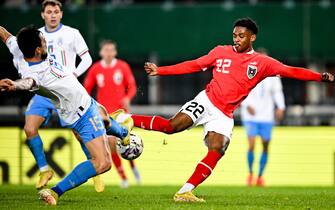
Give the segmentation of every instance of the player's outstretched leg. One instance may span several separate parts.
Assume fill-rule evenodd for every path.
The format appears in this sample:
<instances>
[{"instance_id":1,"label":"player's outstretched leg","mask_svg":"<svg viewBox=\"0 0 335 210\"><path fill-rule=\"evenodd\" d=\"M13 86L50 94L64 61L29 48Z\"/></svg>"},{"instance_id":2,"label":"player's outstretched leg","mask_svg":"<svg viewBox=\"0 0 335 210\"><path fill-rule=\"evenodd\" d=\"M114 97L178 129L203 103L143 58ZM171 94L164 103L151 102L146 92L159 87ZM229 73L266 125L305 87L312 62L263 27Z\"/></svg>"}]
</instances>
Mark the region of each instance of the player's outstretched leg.
<instances>
[{"instance_id":1,"label":"player's outstretched leg","mask_svg":"<svg viewBox=\"0 0 335 210\"><path fill-rule=\"evenodd\" d=\"M103 192L105 188L105 185L103 180L101 176L98 175L92 178L94 186L96 192ZM88 160L92 159L91 155L88 150L87 148L80 137L80 135L76 132L73 129L73 132L78 141L79 142L82 149L87 159Z\"/></svg>"},{"instance_id":2,"label":"player's outstretched leg","mask_svg":"<svg viewBox=\"0 0 335 210\"><path fill-rule=\"evenodd\" d=\"M40 197L43 201L49 205L57 205L58 199L61 195L70 190L86 182L90 178L107 171L110 169L111 165L110 151L108 143L105 136L101 136L90 141L85 144L90 152L92 159L83 162L78 165L61 181L55 186L50 189L44 189L39 192Z\"/></svg>"},{"instance_id":3,"label":"player's outstretched leg","mask_svg":"<svg viewBox=\"0 0 335 210\"><path fill-rule=\"evenodd\" d=\"M184 185L174 196L174 200L177 202L204 202L205 200L201 198L196 197L192 192L196 187L209 177L215 167L217 163L221 158L224 154L229 144L229 138L215 132L208 132L205 140L208 146L208 152L206 156L199 162L194 171L192 175Z\"/></svg>"},{"instance_id":4,"label":"player's outstretched leg","mask_svg":"<svg viewBox=\"0 0 335 210\"><path fill-rule=\"evenodd\" d=\"M112 113L110 117L105 107L100 104L98 104L99 112L102 119L104 123L106 130L106 134L109 135L115 136L121 139L122 140L122 144L125 145L129 144L130 140L130 133L133 128L133 121L129 114L125 114L124 110L120 109L113 113Z\"/></svg>"},{"instance_id":5,"label":"player's outstretched leg","mask_svg":"<svg viewBox=\"0 0 335 210\"><path fill-rule=\"evenodd\" d=\"M99 175L97 175L92 178L94 186L96 192L103 192L105 188L105 185L103 180L101 176ZM89 160L92 158L88 150L85 145L81 140L80 143L80 144L85 155L88 161Z\"/></svg>"},{"instance_id":6,"label":"player's outstretched leg","mask_svg":"<svg viewBox=\"0 0 335 210\"><path fill-rule=\"evenodd\" d=\"M134 121L134 126L137 127L148 130L152 130L162 132L168 134L172 134L175 132L173 127L171 124L170 120L168 120L162 117L158 116L152 116L136 115L134 114L131 116Z\"/></svg>"},{"instance_id":7,"label":"player's outstretched leg","mask_svg":"<svg viewBox=\"0 0 335 210\"><path fill-rule=\"evenodd\" d=\"M192 126L193 125L193 121L191 117L190 118L187 114L180 112L179 112L172 118L168 120L162 117L158 116L150 116L138 115L132 114L131 116L134 121L134 126L140 128L148 130L152 130L162 132L167 134L171 134L183 131Z\"/></svg>"},{"instance_id":8,"label":"player's outstretched leg","mask_svg":"<svg viewBox=\"0 0 335 210\"><path fill-rule=\"evenodd\" d=\"M36 185L36 189L40 189L46 186L49 180L51 180L53 176L54 172L50 169L49 169L43 148L43 143L38 133L38 129L42 124L44 121L46 119L42 117L37 115L27 115L25 121L24 131L25 131L27 138L27 144L35 159L40 171L38 183L37 181Z\"/></svg>"}]
</instances>

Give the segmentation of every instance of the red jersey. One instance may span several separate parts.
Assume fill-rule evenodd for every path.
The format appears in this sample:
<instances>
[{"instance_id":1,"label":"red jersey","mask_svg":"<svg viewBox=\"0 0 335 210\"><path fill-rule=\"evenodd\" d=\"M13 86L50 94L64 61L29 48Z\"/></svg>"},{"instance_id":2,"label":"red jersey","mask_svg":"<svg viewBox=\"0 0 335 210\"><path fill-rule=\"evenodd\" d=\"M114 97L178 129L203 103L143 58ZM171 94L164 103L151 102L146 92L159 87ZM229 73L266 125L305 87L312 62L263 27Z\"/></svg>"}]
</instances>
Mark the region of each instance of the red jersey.
<instances>
[{"instance_id":1,"label":"red jersey","mask_svg":"<svg viewBox=\"0 0 335 210\"><path fill-rule=\"evenodd\" d=\"M240 53L236 52L233 46L226 45L224 46L217 46L206 55L194 60L182 62L182 63L170 66L159 67L157 71L159 75L172 75L196 72L202 70L213 69L213 78L207 86L206 89L206 93L211 102L226 115L231 118L233 117L233 112L247 96L252 89L261 81L266 77L279 75L285 77L303 80L321 81L321 74L307 69L287 66L268 56L258 53L253 50L247 53Z\"/></svg>"},{"instance_id":2,"label":"red jersey","mask_svg":"<svg viewBox=\"0 0 335 210\"><path fill-rule=\"evenodd\" d=\"M97 87L97 101L103 105L107 110L109 114L120 108L124 108L122 103L123 99L127 97L130 100L135 96L136 92L136 83L133 75L129 65L125 61L118 59L114 59L108 67L103 61L99 61L93 64L89 70L84 82L84 86L90 95L95 84Z\"/></svg>"}]
</instances>

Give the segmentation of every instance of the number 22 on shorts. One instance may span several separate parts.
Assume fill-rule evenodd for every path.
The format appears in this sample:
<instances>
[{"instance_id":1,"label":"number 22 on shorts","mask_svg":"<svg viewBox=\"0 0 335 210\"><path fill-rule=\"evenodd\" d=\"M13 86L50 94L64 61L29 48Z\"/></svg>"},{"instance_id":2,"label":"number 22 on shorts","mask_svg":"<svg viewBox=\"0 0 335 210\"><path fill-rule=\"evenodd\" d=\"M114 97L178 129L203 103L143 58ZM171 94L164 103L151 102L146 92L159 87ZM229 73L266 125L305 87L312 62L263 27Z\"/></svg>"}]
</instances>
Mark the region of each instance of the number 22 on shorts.
<instances>
[{"instance_id":1,"label":"number 22 on shorts","mask_svg":"<svg viewBox=\"0 0 335 210\"><path fill-rule=\"evenodd\" d=\"M191 112L196 119L203 113L205 109L204 110L204 106L201 105L194 101L192 101L185 109L186 111Z\"/></svg>"}]
</instances>

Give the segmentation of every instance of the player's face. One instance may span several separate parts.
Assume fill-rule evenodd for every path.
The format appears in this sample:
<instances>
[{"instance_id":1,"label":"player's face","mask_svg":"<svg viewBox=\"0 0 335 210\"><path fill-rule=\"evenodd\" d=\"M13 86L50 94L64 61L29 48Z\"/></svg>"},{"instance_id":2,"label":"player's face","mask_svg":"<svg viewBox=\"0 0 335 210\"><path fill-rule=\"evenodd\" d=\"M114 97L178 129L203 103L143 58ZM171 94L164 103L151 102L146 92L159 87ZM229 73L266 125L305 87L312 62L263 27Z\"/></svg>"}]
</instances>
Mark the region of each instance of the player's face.
<instances>
[{"instance_id":1,"label":"player's face","mask_svg":"<svg viewBox=\"0 0 335 210\"><path fill-rule=\"evenodd\" d=\"M63 15L63 13L60 8L60 7L56 5L57 6L47 5L42 13L41 12L42 19L44 19L46 27L50 29L56 29L59 25Z\"/></svg>"},{"instance_id":2,"label":"player's face","mask_svg":"<svg viewBox=\"0 0 335 210\"><path fill-rule=\"evenodd\" d=\"M256 39L256 35L254 34L249 30L245 27L238 26L234 28L233 32L233 36L234 46L237 51L237 52L242 53L252 50L252 44L255 40Z\"/></svg>"},{"instance_id":3,"label":"player's face","mask_svg":"<svg viewBox=\"0 0 335 210\"><path fill-rule=\"evenodd\" d=\"M114 44L106 44L101 48L100 53L101 58L107 62L111 62L116 56L117 55L117 51L116 48Z\"/></svg>"}]
</instances>

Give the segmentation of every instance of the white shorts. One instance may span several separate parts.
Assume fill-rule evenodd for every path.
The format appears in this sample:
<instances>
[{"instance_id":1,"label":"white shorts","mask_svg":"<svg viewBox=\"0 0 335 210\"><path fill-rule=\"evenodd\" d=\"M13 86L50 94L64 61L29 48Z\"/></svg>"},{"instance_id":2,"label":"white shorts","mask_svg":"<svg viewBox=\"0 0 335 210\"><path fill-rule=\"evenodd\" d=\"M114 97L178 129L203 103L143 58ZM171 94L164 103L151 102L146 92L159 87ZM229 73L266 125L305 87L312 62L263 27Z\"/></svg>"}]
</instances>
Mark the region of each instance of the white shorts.
<instances>
[{"instance_id":1,"label":"white shorts","mask_svg":"<svg viewBox=\"0 0 335 210\"><path fill-rule=\"evenodd\" d=\"M228 117L224 114L216 107L212 103L209 99L204 90L203 90L192 100L183 105L179 112L184 113L191 117L193 121L193 127L200 125L204 125L204 136L206 136L209 131L213 131L221 134L225 136L230 139L231 139L234 123L233 119Z\"/></svg>"}]
</instances>

